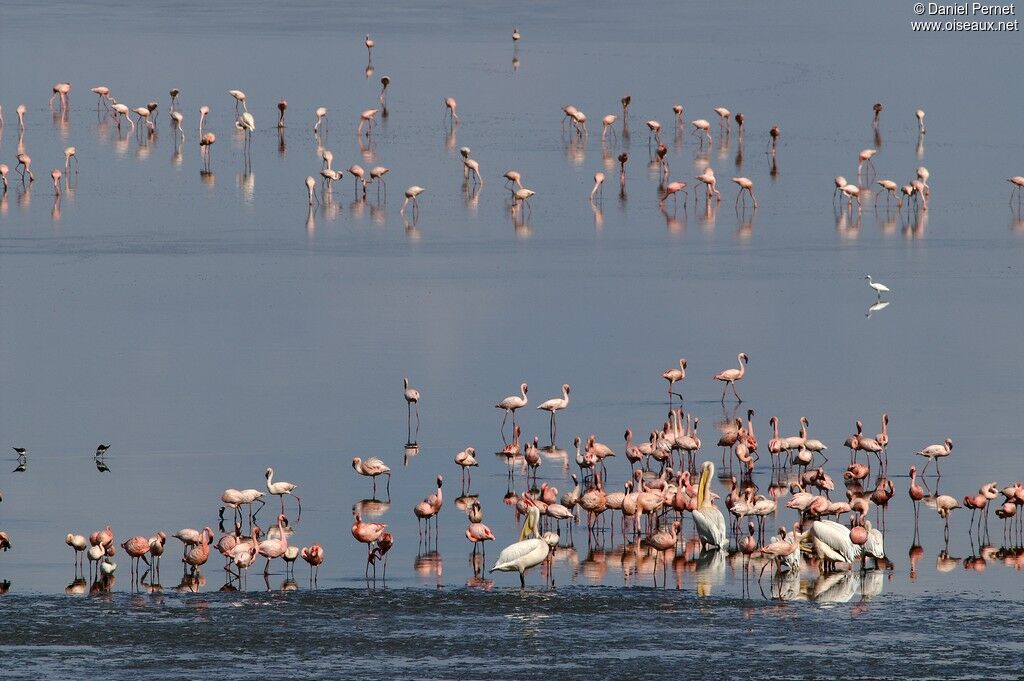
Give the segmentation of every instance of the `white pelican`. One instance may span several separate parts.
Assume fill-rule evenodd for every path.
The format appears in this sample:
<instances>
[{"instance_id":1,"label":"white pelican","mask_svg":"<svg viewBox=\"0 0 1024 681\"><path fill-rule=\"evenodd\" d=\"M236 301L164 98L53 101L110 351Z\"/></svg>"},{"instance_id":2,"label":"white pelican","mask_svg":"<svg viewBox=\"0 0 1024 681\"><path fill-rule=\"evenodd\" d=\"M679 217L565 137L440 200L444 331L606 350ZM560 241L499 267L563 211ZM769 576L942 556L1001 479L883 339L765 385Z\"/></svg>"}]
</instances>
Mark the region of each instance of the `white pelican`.
<instances>
[{"instance_id":1,"label":"white pelican","mask_svg":"<svg viewBox=\"0 0 1024 681\"><path fill-rule=\"evenodd\" d=\"M711 500L709 489L710 482L714 475L714 464L709 461L705 461L702 466L698 487L697 508L692 513L700 541L703 548L719 549L726 546L728 541L724 516Z\"/></svg>"},{"instance_id":2,"label":"white pelican","mask_svg":"<svg viewBox=\"0 0 1024 681\"><path fill-rule=\"evenodd\" d=\"M876 561L885 557L884 555L883 536L881 532L872 526L871 522L866 520L863 525L867 532L867 539L862 548L862 552L867 556L873 557Z\"/></svg>"},{"instance_id":3,"label":"white pelican","mask_svg":"<svg viewBox=\"0 0 1024 681\"><path fill-rule=\"evenodd\" d=\"M861 554L861 549L851 541L849 528L839 523L828 520L816 520L811 526L808 536L812 544L812 549L822 562L822 571L838 562L846 563L851 565L857 561Z\"/></svg>"},{"instance_id":4,"label":"white pelican","mask_svg":"<svg viewBox=\"0 0 1024 681\"><path fill-rule=\"evenodd\" d=\"M868 282L869 287L875 291L879 300L880 300L883 293L889 293L890 289L885 285L878 282L873 282L871 275L865 275L865 278Z\"/></svg>"},{"instance_id":5,"label":"white pelican","mask_svg":"<svg viewBox=\"0 0 1024 681\"><path fill-rule=\"evenodd\" d=\"M538 406L537 409L542 410L549 411L550 417L549 429L551 434L552 442L554 441L554 436L556 432L555 415L557 411L566 409L569 405L569 398L570 388L569 384L562 384L562 397L549 399Z\"/></svg>"},{"instance_id":6,"label":"white pelican","mask_svg":"<svg viewBox=\"0 0 1024 681\"><path fill-rule=\"evenodd\" d=\"M490 572L498 571L515 572L520 573L521 587L525 587L525 571L532 567L539 565L547 558L550 548L548 542L540 538L538 527L540 518L539 509L535 506L530 506L520 536L520 540L502 550Z\"/></svg>"}]
</instances>

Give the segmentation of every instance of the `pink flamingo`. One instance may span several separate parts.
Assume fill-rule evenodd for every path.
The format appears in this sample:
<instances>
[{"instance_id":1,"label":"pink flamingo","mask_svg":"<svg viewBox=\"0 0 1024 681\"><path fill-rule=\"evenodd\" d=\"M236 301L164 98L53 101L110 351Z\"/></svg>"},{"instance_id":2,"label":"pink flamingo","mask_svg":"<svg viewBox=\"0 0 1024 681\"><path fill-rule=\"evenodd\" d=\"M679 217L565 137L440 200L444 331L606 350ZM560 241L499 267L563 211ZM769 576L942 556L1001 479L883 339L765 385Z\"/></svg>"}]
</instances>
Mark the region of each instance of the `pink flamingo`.
<instances>
[{"instance_id":1,"label":"pink flamingo","mask_svg":"<svg viewBox=\"0 0 1024 681\"><path fill-rule=\"evenodd\" d=\"M214 535L210 527L205 527L202 533L201 542L188 550L182 561L192 567L192 574L196 573L200 567L206 563L209 557L209 547Z\"/></svg>"},{"instance_id":2,"label":"pink flamingo","mask_svg":"<svg viewBox=\"0 0 1024 681\"><path fill-rule=\"evenodd\" d=\"M594 176L594 185L590 194L590 201L593 202L596 194L600 191L603 197L603 185L605 178L605 174L599 170ZM519 187L522 187L521 183Z\"/></svg>"},{"instance_id":3,"label":"pink flamingo","mask_svg":"<svg viewBox=\"0 0 1024 681\"><path fill-rule=\"evenodd\" d=\"M437 488L436 492L417 504L414 508L414 513L419 520L425 520L427 523L427 529L429 532L429 519L435 518L435 532L436 528L437 516L443 504L443 496L442 492L443 476L439 474L436 479Z\"/></svg>"},{"instance_id":4,"label":"pink flamingo","mask_svg":"<svg viewBox=\"0 0 1024 681\"><path fill-rule=\"evenodd\" d=\"M277 526L279 531L277 537L273 539L268 539L259 543L258 548L258 554L266 558L264 575L269 575L269 564L272 559L282 557L288 549L287 536L284 530L284 525L287 519L283 514L279 514Z\"/></svg>"},{"instance_id":5,"label":"pink flamingo","mask_svg":"<svg viewBox=\"0 0 1024 681\"><path fill-rule=\"evenodd\" d=\"M131 559L131 572L133 575L138 573L138 564L140 559L149 564L146 555L149 552L150 546L148 538L140 535L132 537L123 542L121 546Z\"/></svg>"},{"instance_id":6,"label":"pink flamingo","mask_svg":"<svg viewBox=\"0 0 1024 681\"><path fill-rule=\"evenodd\" d=\"M673 181L666 186L664 194L659 198L659 207L664 207L664 204L668 197L673 197L674 201L677 201L677 194L680 192L684 193L684 198L687 194L686 189L688 185L686 182L678 181ZM684 206L685 204L685 198L684 199Z\"/></svg>"},{"instance_id":7,"label":"pink flamingo","mask_svg":"<svg viewBox=\"0 0 1024 681\"><path fill-rule=\"evenodd\" d=\"M746 353L741 352L738 356L738 361L741 366L737 369L727 369L715 375L713 379L724 383L723 394L721 400L723 404L728 387L732 386L735 395L738 402L742 402L742 398L739 396L735 386L736 381L741 380L745 374L745 366L750 361Z\"/></svg>"},{"instance_id":8,"label":"pink flamingo","mask_svg":"<svg viewBox=\"0 0 1024 681\"><path fill-rule=\"evenodd\" d=\"M351 530L352 536L359 542L366 544L368 551L366 569L366 574L368 574L370 563L374 561L372 557L373 549L372 545L384 536L387 525L383 523L368 522L363 522L359 513L354 511L354 520Z\"/></svg>"},{"instance_id":9,"label":"pink flamingo","mask_svg":"<svg viewBox=\"0 0 1024 681\"><path fill-rule=\"evenodd\" d=\"M455 123L459 121L459 117L456 112L457 104L456 100L451 97L446 97L443 101L446 108L445 112L446 116L450 116L451 123Z\"/></svg>"},{"instance_id":10,"label":"pink flamingo","mask_svg":"<svg viewBox=\"0 0 1024 681\"><path fill-rule=\"evenodd\" d=\"M325 556L322 546L314 543L311 547L302 547L300 554L303 560L310 565L310 578L312 582L316 582L318 575L319 566L324 562Z\"/></svg>"}]
</instances>

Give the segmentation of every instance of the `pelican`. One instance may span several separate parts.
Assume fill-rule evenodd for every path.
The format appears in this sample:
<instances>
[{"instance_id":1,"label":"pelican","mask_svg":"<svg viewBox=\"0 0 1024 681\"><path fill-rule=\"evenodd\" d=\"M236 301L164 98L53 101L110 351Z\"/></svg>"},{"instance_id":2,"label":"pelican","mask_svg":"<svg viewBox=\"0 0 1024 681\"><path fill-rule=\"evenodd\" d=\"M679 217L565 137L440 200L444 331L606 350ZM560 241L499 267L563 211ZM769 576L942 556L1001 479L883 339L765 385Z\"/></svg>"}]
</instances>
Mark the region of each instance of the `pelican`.
<instances>
[{"instance_id":1,"label":"pelican","mask_svg":"<svg viewBox=\"0 0 1024 681\"><path fill-rule=\"evenodd\" d=\"M884 293L889 293L890 289L885 285L878 282L873 282L871 275L865 275L865 278L868 282L869 287L873 289L876 293L879 300L881 300L881 295Z\"/></svg>"},{"instance_id":2,"label":"pelican","mask_svg":"<svg viewBox=\"0 0 1024 681\"><path fill-rule=\"evenodd\" d=\"M548 556L550 549L549 543L540 537L538 528L540 520L540 512L536 506L530 505L523 528L520 534L520 540L502 550L490 572L499 571L511 572L515 571L519 573L521 582L521 587L525 588L525 571L542 563Z\"/></svg>"},{"instance_id":3,"label":"pelican","mask_svg":"<svg viewBox=\"0 0 1024 681\"><path fill-rule=\"evenodd\" d=\"M818 520L813 522L808 536L812 544L812 549L822 562L821 566L823 571L827 567L838 562L848 563L852 566L861 555L861 549L850 539L850 530L842 524L828 520Z\"/></svg>"},{"instance_id":4,"label":"pelican","mask_svg":"<svg viewBox=\"0 0 1024 681\"><path fill-rule=\"evenodd\" d=\"M706 460L702 465L698 488L697 509L692 512L698 535L703 548L709 548L716 549L725 547L728 543L725 520L720 510L716 507L711 499L708 487L714 475L714 464Z\"/></svg>"}]
</instances>

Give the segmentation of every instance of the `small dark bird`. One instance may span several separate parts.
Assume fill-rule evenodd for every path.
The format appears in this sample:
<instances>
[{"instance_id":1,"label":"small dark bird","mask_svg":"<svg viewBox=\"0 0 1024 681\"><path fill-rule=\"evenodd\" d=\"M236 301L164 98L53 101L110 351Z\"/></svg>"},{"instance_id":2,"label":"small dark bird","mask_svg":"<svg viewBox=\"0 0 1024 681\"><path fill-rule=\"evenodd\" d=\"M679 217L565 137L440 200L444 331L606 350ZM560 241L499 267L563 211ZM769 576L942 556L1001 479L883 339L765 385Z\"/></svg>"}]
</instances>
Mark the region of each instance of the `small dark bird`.
<instances>
[{"instance_id":1,"label":"small dark bird","mask_svg":"<svg viewBox=\"0 0 1024 681\"><path fill-rule=\"evenodd\" d=\"M16 452L19 457L25 457L27 453L27 449L26 448L18 447L12 447L12 449Z\"/></svg>"},{"instance_id":2,"label":"small dark bird","mask_svg":"<svg viewBox=\"0 0 1024 681\"><path fill-rule=\"evenodd\" d=\"M110 446L111 445L99 444L96 449L96 456L100 456L105 455Z\"/></svg>"}]
</instances>

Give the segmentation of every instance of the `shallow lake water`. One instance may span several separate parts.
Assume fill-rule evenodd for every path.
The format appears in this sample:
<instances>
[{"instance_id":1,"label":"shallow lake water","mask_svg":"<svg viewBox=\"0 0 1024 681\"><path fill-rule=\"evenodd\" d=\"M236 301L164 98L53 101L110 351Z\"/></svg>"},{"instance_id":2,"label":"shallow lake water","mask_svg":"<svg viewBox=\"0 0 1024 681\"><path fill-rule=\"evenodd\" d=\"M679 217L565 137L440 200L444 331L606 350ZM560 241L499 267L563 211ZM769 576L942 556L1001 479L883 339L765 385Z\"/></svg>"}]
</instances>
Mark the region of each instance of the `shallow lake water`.
<instances>
[{"instance_id":1,"label":"shallow lake water","mask_svg":"<svg viewBox=\"0 0 1024 681\"><path fill-rule=\"evenodd\" d=\"M102 647L113 653L100 672L134 668L150 674L217 673L217 651L283 649L231 674L319 675L305 666L344 638L322 662L358 674L542 677L554 665L573 675L601 663L604 676L653 674L668 664L711 677L742 656L760 665L786 659L785 676L815 676L833 668L848 676L1005 676L1019 641L994 643L1004 609L1018 605L1023 555L993 516L987 542L968 530L969 510L953 513L948 544L936 511L922 506L917 543L906 472L919 448L950 436L957 444L928 491L963 497L992 479L1005 486L1022 476L1019 448L1024 221L1006 202L1023 147L1013 114L1023 103L998 66L1017 55L1015 34L913 35L910 8L877 1L838 6L696 3L459 5L220 2L159 4L60 2L6 6L0 25L0 160L13 168L0 210L0 446L29 448L23 466L12 450L0 473L0 526L14 546L0 557L3 668L28 676L71 676ZM568 457L546 456L537 477L564 492L575 469L572 437L594 435L620 452L608 462L608 489L619 489L629 474L621 443L627 425L641 442L667 415L664 370L687 357L683 408L701 419L702 459L722 462L715 425L753 409L763 455L752 481L768 488L770 415L792 436L802 415L833 456L826 468L838 483L849 457L841 445L859 417L871 435L890 414L889 474L897 488L884 519L888 565L873 573L821 577L809 566L786 593L832 606L772 601L771 579L747 582L741 556L702 556L688 543L665 565L609 528L589 538L585 524L564 532L551 568L529 573L524 594L515 575L479 572L455 498L477 494L496 539L487 550L487 566L518 534L504 459L497 401L529 382L530 406L519 414L524 439L547 443L548 418L531 408L571 383L571 406L559 415L557 444ZM295 545L322 544L327 556L313 592L301 560L291 580L277 564L265 581L259 561L239 593L216 594L226 583L218 555L179 593L178 541L170 539L160 578L134 584L122 551L113 593L83 599L63 536L112 526L118 538L216 524L223 489L262 487L265 467L300 486L302 516L286 501ZM931 170L929 211L899 212L866 192L860 216L832 206L833 176L856 177L858 151L875 146L877 177L909 182L920 164ZM371 483L351 470L351 457L379 456L394 469L389 498L360 506L395 534L386 579L365 580L364 548L349 533L353 506L371 497ZM662 122L671 177L690 183L709 164L719 177L722 204L658 204L658 170L650 164L647 119ZM101 83L130 108L159 101L155 135L119 129L88 89ZM346 173L329 200L307 211L304 178L318 175L324 147ZM436 541L418 543L414 504L432 492L437 474L446 478ZM751 357L739 404L724 402L711 375L734 365L741 350ZM234 124L233 88L244 90L257 127L248 156ZM377 106L381 76L388 76L387 113L368 139L355 134L360 111ZM528 210L513 212L501 175L513 167L536 193ZM371 185L364 201L346 169L387 165L387 198ZM744 142L719 140L716 105L745 114ZM629 125L602 144L599 121L631 94ZM558 127L566 103L587 112L590 135L581 143ZM57 201L49 176L70 144L80 162ZM197 129L199 105L210 105L211 172L202 174ZM833 659L794 644L823 632L851 643ZM401 389L405 375L422 394L419 431L410 431ZM465 491L453 455L474 446L482 463ZM177 145L168 114L170 88L180 88L186 141ZM734 174L752 178L760 207L736 209ZM480 161L484 185L475 191L462 175L460 146ZM891 286L890 305L873 313L867 273ZM50 110L51 83L72 82L68 114ZM426 186L417 216L399 213L405 186ZM37 182L26 186L13 169L20 146L31 155ZM695 118L711 119L714 145L702 149L688 129ZM609 176L600 201L586 201L596 170ZM459 126L442 122L445 96L458 99ZM765 151L770 127L782 132L774 165ZM329 107L326 133L311 132L317 106ZM136 659L127 641L178 666ZM671 106L682 103L687 127L676 134ZM780 510L768 530L796 521L796 511ZM287 99L286 129L275 128L279 99ZM630 153L622 192L615 157ZM257 516L263 527L273 522L275 498ZM885 103L877 133L870 124L875 101ZM927 111L924 139L917 134L917 108ZM866 655L886 640L891 658ZM100 441L112 446L99 463L92 454ZM27 106L23 135L14 112ZM369 65L363 38L376 39ZM518 470L511 491L527 488Z\"/></svg>"}]
</instances>

